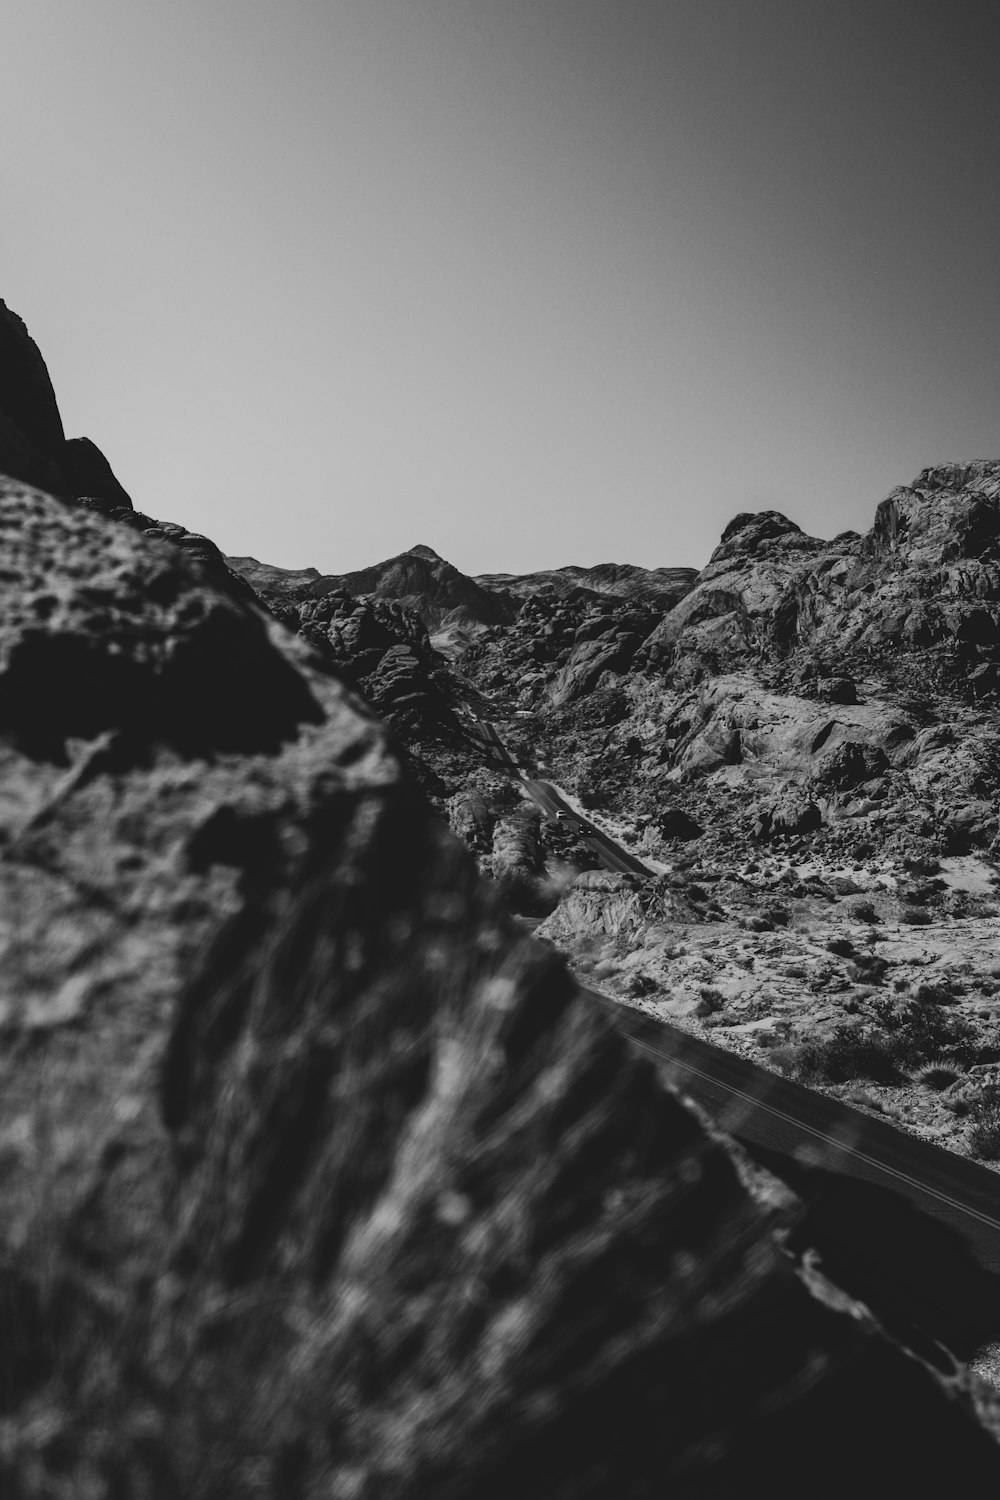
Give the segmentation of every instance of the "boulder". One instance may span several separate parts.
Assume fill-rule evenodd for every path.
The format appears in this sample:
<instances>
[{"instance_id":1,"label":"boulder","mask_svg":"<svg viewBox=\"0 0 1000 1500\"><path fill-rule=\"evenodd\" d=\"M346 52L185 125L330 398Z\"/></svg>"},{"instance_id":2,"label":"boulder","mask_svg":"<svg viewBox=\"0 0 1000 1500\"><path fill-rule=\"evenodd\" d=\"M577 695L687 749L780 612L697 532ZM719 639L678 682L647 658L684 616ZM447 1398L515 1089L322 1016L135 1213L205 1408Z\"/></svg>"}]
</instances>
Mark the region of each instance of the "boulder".
<instances>
[{"instance_id":1,"label":"boulder","mask_svg":"<svg viewBox=\"0 0 1000 1500\"><path fill-rule=\"evenodd\" d=\"M853 679L846 676L820 677L816 683L816 695L824 701L833 704L852 705L858 703L857 686Z\"/></svg>"},{"instance_id":2,"label":"boulder","mask_svg":"<svg viewBox=\"0 0 1000 1500\"><path fill-rule=\"evenodd\" d=\"M817 786L835 791L845 791L881 776L889 767L889 762L884 752L879 746L850 740L843 740L819 756L814 773L814 781Z\"/></svg>"},{"instance_id":3,"label":"boulder","mask_svg":"<svg viewBox=\"0 0 1000 1500\"><path fill-rule=\"evenodd\" d=\"M761 807L758 811L754 826L754 837L762 840L806 834L818 830L822 825L822 815L818 805L800 793L793 790L786 790Z\"/></svg>"},{"instance_id":4,"label":"boulder","mask_svg":"<svg viewBox=\"0 0 1000 1500\"><path fill-rule=\"evenodd\" d=\"M986 848L992 844L998 833L998 818L991 802L983 800L972 800L949 811L944 821L942 829L946 854L964 854L975 848Z\"/></svg>"},{"instance_id":5,"label":"boulder","mask_svg":"<svg viewBox=\"0 0 1000 1500\"><path fill-rule=\"evenodd\" d=\"M678 807L671 807L659 815L656 826L661 836L666 839L687 842L700 837L704 830L695 819Z\"/></svg>"},{"instance_id":6,"label":"boulder","mask_svg":"<svg viewBox=\"0 0 1000 1500\"><path fill-rule=\"evenodd\" d=\"M448 809L449 823L452 829L472 851L483 853L489 852L492 847L492 839L495 817L483 796L477 792L463 792L454 795L449 802Z\"/></svg>"},{"instance_id":7,"label":"boulder","mask_svg":"<svg viewBox=\"0 0 1000 1500\"><path fill-rule=\"evenodd\" d=\"M541 814L536 807L528 803L521 803L512 813L498 817L494 826L491 871L502 892L508 909L518 915L533 917L547 916L554 908L559 897L546 877L545 856L540 837Z\"/></svg>"}]
</instances>

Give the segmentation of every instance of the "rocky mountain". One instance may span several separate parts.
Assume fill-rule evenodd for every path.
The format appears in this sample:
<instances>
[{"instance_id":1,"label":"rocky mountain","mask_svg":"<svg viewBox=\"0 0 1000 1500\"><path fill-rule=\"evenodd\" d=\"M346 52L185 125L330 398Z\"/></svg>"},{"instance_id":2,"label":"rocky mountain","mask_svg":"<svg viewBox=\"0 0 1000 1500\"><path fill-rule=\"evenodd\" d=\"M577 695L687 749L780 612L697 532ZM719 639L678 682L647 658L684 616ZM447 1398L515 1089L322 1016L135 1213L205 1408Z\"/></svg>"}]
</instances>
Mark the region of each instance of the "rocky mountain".
<instances>
[{"instance_id":1,"label":"rocky mountain","mask_svg":"<svg viewBox=\"0 0 1000 1500\"><path fill-rule=\"evenodd\" d=\"M658 607L665 612L674 606L693 585L698 571L689 567L645 569L634 565L606 563L590 568L570 566L523 575L503 574L482 575L476 580L484 586L524 599L540 594L566 598L579 598L588 595L611 595Z\"/></svg>"},{"instance_id":2,"label":"rocky mountain","mask_svg":"<svg viewBox=\"0 0 1000 1500\"><path fill-rule=\"evenodd\" d=\"M737 515L699 575L677 570L667 602L656 590L672 579L669 570L587 569L480 580L517 606L509 621L479 628L443 659L430 636L419 643L420 661L438 696L423 714L415 697L405 725L379 704L401 732L417 778L513 904L585 974L602 973L607 988L769 1066L789 1071L961 1152L1000 1153L1000 1137L980 1128L995 1091L1000 1120L1000 967L996 967L1000 752L995 723L1000 657L1000 461L929 467L877 505L869 533L814 539L777 511ZM524 768L553 780L643 861L649 878L613 874L618 889L588 885L599 856L578 830L524 801ZM476 725L496 724L520 778L485 745ZM344 655L342 630L306 625L312 643ZM385 596L364 596L337 609L387 609ZM925 995L948 996L945 1009L928 1010ZM375 684L355 679L373 702Z\"/></svg>"},{"instance_id":3,"label":"rocky mountain","mask_svg":"<svg viewBox=\"0 0 1000 1500\"><path fill-rule=\"evenodd\" d=\"M800 936L808 901L839 902L825 859L852 857L859 887L877 857L910 859L906 897L965 942L988 918L929 867L947 838L988 858L986 810L961 822L953 789L966 776L988 803L987 709L951 661L967 643L936 642L938 718L904 696L905 667L853 679L857 706L816 688L797 635L732 637L725 678L686 669L682 632L654 659L649 643L669 617L636 596L536 594L446 662L410 605L357 585L260 605L203 538L125 507L42 490L18 474L0 480L0 891L0 1027L0 1491L20 1500L112 1495L160 1500L535 1497L637 1500L663 1488L690 1500L747 1493L840 1495L870 1472L920 1493L1000 1478L997 1405L984 1384L946 1358L929 1358L817 1265L804 1204L678 1097L577 984L556 946L623 998L646 994L654 962L675 963L678 993L714 930L720 973L739 952L775 969L774 943ZM602 873L577 830L527 804L511 758L561 776L645 853L651 878ZM0 388L9 460L58 454L45 367L18 334ZM871 1009L889 998L881 930L849 949ZM404 658L427 677L410 698L387 696L390 734L348 681L372 697ZM910 836L869 814L941 796L947 817ZM733 717L719 764L684 757L699 738L714 746L717 713L756 693L755 707ZM957 1025L977 969L971 960L965 991L904 1001ZM838 757L813 799L820 819L791 816L832 746ZM514 911L535 900L547 909L548 943L529 938ZM834 725L814 747L799 731L810 713ZM763 893L780 848L793 881ZM732 1021L744 1002L727 992L708 1011ZM780 786L784 798L758 827L749 814ZM896 567L899 547L864 554L871 569ZM463 837L451 833L417 785L418 776ZM418 553L438 587L446 567Z\"/></svg>"},{"instance_id":4,"label":"rocky mountain","mask_svg":"<svg viewBox=\"0 0 1000 1500\"><path fill-rule=\"evenodd\" d=\"M114 475L106 458L89 438L66 439L56 399L44 360L23 321L0 300L0 470L63 496L89 500L98 509L132 508L131 500Z\"/></svg>"},{"instance_id":5,"label":"rocky mountain","mask_svg":"<svg viewBox=\"0 0 1000 1500\"><path fill-rule=\"evenodd\" d=\"M235 557L227 559L228 565L247 579L266 602L279 608L308 599L319 599L332 592L396 603L418 615L429 632L450 626L503 624L512 618L514 611L508 598L465 575L427 546L419 545L370 568L341 575L319 575L314 569L287 570L260 563L253 558Z\"/></svg>"}]
</instances>

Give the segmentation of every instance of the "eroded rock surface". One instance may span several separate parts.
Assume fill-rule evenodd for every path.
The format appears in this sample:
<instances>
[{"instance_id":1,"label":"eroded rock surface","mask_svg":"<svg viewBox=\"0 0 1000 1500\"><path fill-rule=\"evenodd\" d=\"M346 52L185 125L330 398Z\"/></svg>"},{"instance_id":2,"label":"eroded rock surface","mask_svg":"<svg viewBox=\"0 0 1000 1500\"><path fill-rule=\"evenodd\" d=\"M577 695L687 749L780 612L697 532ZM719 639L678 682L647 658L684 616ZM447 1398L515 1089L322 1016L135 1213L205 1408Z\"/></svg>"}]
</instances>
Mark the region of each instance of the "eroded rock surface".
<instances>
[{"instance_id":1,"label":"eroded rock surface","mask_svg":"<svg viewBox=\"0 0 1000 1500\"><path fill-rule=\"evenodd\" d=\"M0 300L0 472L72 498L92 497L103 507L115 505L130 509L131 501L113 473L107 459L89 438L67 440L52 384L43 358L22 319Z\"/></svg>"},{"instance_id":2,"label":"eroded rock surface","mask_svg":"<svg viewBox=\"0 0 1000 1500\"><path fill-rule=\"evenodd\" d=\"M136 511L94 445L65 439L43 361L19 319L0 309L0 546L0 953L0 1490L21 1500L452 1497L638 1500L665 1488L682 1497L845 1493L861 1472L882 1472L918 1493L997 1477L996 1416L982 1388L945 1361L932 1368L817 1269L807 1208L673 1096L547 947L528 941L504 910L519 903L577 963L629 999L698 986L692 1025L733 1019L743 992L707 988L764 957L834 993L877 992L896 962L856 935L900 901L933 914L925 946L968 915L968 880L987 906L997 763L990 714L994 478L988 464L936 470L881 512L873 536L815 543L778 515L737 518L696 589L690 570L608 566L515 580L465 579L424 546L356 576L254 568L270 614L207 538ZM920 581L932 646L915 626L890 676L873 677L870 654L826 661L803 624L862 616L873 575L891 603ZM523 765L559 775L651 864L650 878L603 871L572 820L540 818L481 724L495 717ZM798 900L861 901L820 964L799 954ZM860 855L859 818L876 849L909 861L905 884L829 871L829 859ZM936 1045L973 1068L970 1038L938 1029ZM427 806L415 778L432 793L492 880ZM948 715L935 715L909 682L953 694ZM740 906L740 956L712 944ZM400 738L391 740L352 686L382 710ZM832 549L835 590L811 581ZM958 981L931 1004L965 1003ZM870 574L845 585L845 558ZM718 869L746 852L745 874ZM821 876L789 858L808 850Z\"/></svg>"},{"instance_id":3,"label":"eroded rock surface","mask_svg":"<svg viewBox=\"0 0 1000 1500\"><path fill-rule=\"evenodd\" d=\"M548 951L517 935L465 852L415 790L374 719L307 648L259 611L213 589L181 549L9 484L3 492L5 591L0 640L4 702L0 864L5 980L0 1067L0 1402L0 1482L10 1496L307 1497L625 1497L743 1493L750 1484L793 1495L821 1451L813 1492L840 1494L860 1464L890 1463L900 1483L969 1484L1000 1476L1000 1452L978 1422L968 1377L939 1374L893 1345L866 1311L779 1247L772 1208L751 1191L728 1147L661 1085ZM218 640L247 665L225 686L227 710L181 736L162 705L197 693ZM85 645L84 693L67 675L60 639Z\"/></svg>"}]
</instances>

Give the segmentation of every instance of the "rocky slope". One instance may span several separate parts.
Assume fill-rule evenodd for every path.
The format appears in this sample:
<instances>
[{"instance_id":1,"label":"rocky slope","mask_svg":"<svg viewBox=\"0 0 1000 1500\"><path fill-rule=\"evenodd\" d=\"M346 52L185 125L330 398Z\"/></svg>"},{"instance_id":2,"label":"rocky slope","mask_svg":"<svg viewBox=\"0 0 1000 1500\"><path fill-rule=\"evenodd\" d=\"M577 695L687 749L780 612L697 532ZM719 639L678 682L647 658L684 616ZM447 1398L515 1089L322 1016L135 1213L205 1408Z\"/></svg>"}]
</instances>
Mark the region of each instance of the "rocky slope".
<instances>
[{"instance_id":1,"label":"rocky slope","mask_svg":"<svg viewBox=\"0 0 1000 1500\"><path fill-rule=\"evenodd\" d=\"M476 582L491 589L502 591L521 600L540 595L578 599L588 596L612 595L657 607L664 613L680 600L693 585L698 572L690 567L645 569L633 565L608 563L589 568L570 566L523 575L501 574L481 575Z\"/></svg>"},{"instance_id":2,"label":"rocky slope","mask_svg":"<svg viewBox=\"0 0 1000 1500\"><path fill-rule=\"evenodd\" d=\"M89 438L66 439L56 399L44 360L21 319L0 300L0 471L48 488L51 492L77 499L87 498L100 509L131 508L131 500L114 475L106 458Z\"/></svg>"},{"instance_id":3,"label":"rocky slope","mask_svg":"<svg viewBox=\"0 0 1000 1500\"><path fill-rule=\"evenodd\" d=\"M736 516L701 574L617 567L478 580L518 605L511 620L481 627L444 661L424 639L422 661L452 713L445 745L439 706L399 726L421 781L523 913L548 918L540 932L609 988L767 1063L852 1098L960 1151L1000 1152L1000 1028L996 864L1000 806L1000 745L995 728L1000 652L1000 462L930 468L879 504L870 533L813 539L776 511ZM596 857L569 830L524 808L518 783L476 738L475 719L494 721L521 765L542 768L660 873L608 894L585 884ZM350 607L386 607L380 594Z\"/></svg>"},{"instance_id":4,"label":"rocky slope","mask_svg":"<svg viewBox=\"0 0 1000 1500\"><path fill-rule=\"evenodd\" d=\"M973 1414L989 1408L967 1376L937 1371L894 1346L869 1314L780 1246L774 1198L744 1178L739 1157L664 1089L543 948L516 935L460 847L409 784L375 720L278 625L217 589L182 551L7 481L0 494L7 585L0 620L5 995L2 1070L0 1477L10 1496L375 1496L645 1496L651 1473L680 1495L733 1495L748 1481L795 1494L817 1444L826 1452L818 1493L839 1493L858 1463L888 1462L911 1481L1000 1477L1000 1453Z\"/></svg>"},{"instance_id":5,"label":"rocky slope","mask_svg":"<svg viewBox=\"0 0 1000 1500\"><path fill-rule=\"evenodd\" d=\"M159 1500L534 1497L734 1496L750 1490L841 1495L863 1472L920 1490L1000 1479L989 1393L946 1359L929 1363L888 1335L875 1314L824 1277L802 1236L803 1206L674 1096L576 987L552 948L527 939L504 911L502 871L544 874L556 836L522 812L510 780L489 767L465 706L499 701L451 667L452 739L415 709L411 744L500 878L489 882L420 794L395 742L342 680L333 634L369 683L389 655L348 623L388 618L434 664L408 613L340 594L291 634L179 527L133 525L9 478L0 482L4 591L0 604L0 947L4 960L0 1105L0 1490L13 1497L154 1496ZM601 736L588 714L652 681L631 664L553 714ZM542 697L575 650L570 614L530 691ZM611 633L638 636L634 604L600 601L574 627L612 614ZM627 908L635 890L591 879L552 908L554 922L581 887ZM690 914L699 908L692 881L651 893ZM494 637L478 659L491 671L505 644ZM509 630L513 653L532 617Z\"/></svg>"}]
</instances>

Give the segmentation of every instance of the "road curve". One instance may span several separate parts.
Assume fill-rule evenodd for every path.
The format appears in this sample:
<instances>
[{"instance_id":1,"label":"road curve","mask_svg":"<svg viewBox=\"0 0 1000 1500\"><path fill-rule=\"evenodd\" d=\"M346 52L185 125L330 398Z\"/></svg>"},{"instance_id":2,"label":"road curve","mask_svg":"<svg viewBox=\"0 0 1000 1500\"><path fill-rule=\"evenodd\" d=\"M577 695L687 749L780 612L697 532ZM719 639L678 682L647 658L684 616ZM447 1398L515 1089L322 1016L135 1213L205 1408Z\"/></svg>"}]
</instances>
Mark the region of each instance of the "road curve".
<instances>
[{"instance_id":1,"label":"road curve","mask_svg":"<svg viewBox=\"0 0 1000 1500\"><path fill-rule=\"evenodd\" d=\"M611 1011L619 1028L639 1048L655 1058L666 1079L704 1107L725 1131L753 1145L791 1158L802 1166L827 1170L867 1181L905 1198L914 1208L961 1233L982 1268L1000 1275L1000 1176L977 1163L912 1136L851 1107L770 1072L668 1024L588 989L584 993Z\"/></svg>"},{"instance_id":2,"label":"road curve","mask_svg":"<svg viewBox=\"0 0 1000 1500\"><path fill-rule=\"evenodd\" d=\"M574 825L584 845L590 849L604 866L612 871L651 878L654 872L570 805L556 787L546 781L537 778L533 771L522 767L506 746L495 725L491 721L474 718L473 735L485 748L489 757L498 767L511 773L520 781L524 792L550 819L569 822Z\"/></svg>"},{"instance_id":3,"label":"road curve","mask_svg":"<svg viewBox=\"0 0 1000 1500\"><path fill-rule=\"evenodd\" d=\"M560 792L548 782L529 777L521 773L522 785L526 793L549 817L573 823L586 846L590 848L606 867L619 873L633 874L649 878L654 873L638 859L569 805Z\"/></svg>"}]
</instances>

